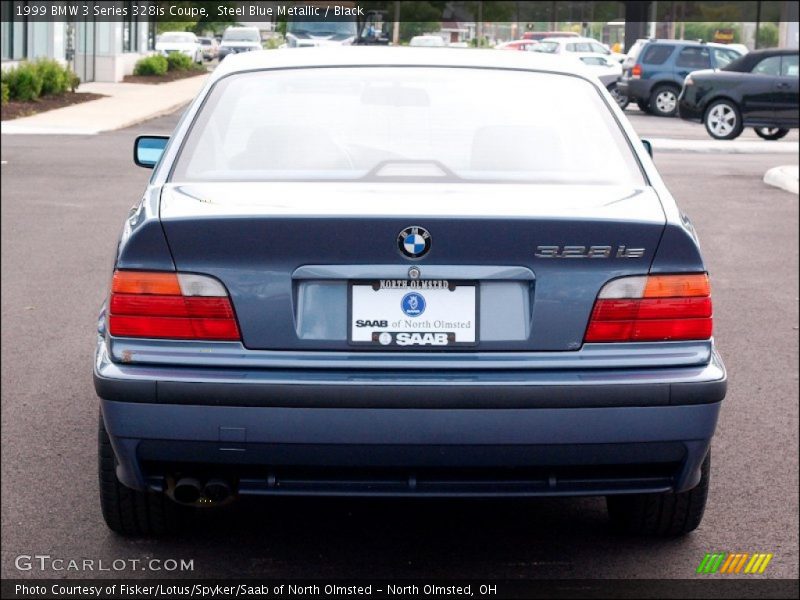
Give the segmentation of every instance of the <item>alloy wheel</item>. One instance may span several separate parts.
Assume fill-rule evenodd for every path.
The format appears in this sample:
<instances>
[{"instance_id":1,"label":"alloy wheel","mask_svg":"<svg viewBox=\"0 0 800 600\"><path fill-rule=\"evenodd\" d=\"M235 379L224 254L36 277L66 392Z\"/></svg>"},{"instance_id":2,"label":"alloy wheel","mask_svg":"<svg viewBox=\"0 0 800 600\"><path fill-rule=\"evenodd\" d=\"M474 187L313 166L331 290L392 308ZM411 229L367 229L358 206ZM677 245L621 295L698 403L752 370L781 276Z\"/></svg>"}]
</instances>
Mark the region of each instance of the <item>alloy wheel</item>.
<instances>
[{"instance_id":1,"label":"alloy wheel","mask_svg":"<svg viewBox=\"0 0 800 600\"><path fill-rule=\"evenodd\" d=\"M724 137L730 134L735 128L737 124L737 117L736 112L729 104L720 103L713 107L709 112L708 117L708 127L711 133L716 137Z\"/></svg>"}]
</instances>

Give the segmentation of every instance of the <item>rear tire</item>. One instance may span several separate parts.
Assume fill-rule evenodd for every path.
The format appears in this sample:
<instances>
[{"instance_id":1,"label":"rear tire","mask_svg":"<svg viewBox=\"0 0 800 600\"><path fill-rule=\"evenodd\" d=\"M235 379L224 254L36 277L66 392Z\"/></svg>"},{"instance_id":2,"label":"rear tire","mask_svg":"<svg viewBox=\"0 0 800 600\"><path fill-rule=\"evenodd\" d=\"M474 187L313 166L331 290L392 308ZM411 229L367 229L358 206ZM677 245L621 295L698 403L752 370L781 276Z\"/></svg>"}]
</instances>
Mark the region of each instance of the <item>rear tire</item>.
<instances>
[{"instance_id":1,"label":"rear tire","mask_svg":"<svg viewBox=\"0 0 800 600\"><path fill-rule=\"evenodd\" d=\"M685 535L698 527L702 519L706 504L710 478L710 450L701 466L701 479L696 487L686 492L673 493L623 495L607 496L607 507L612 526L621 532L633 535L671 537Z\"/></svg>"},{"instance_id":2,"label":"rear tire","mask_svg":"<svg viewBox=\"0 0 800 600\"><path fill-rule=\"evenodd\" d=\"M738 108L734 102L726 99L720 99L712 103L708 108L705 113L703 122L709 135L715 139L722 140L731 140L736 138L742 133L743 129L741 114Z\"/></svg>"},{"instance_id":3,"label":"rear tire","mask_svg":"<svg viewBox=\"0 0 800 600\"><path fill-rule=\"evenodd\" d=\"M665 117L672 117L676 115L678 107L678 102L679 90L671 85L660 85L655 88L651 94L649 104L650 112L655 115Z\"/></svg>"},{"instance_id":4,"label":"rear tire","mask_svg":"<svg viewBox=\"0 0 800 600\"><path fill-rule=\"evenodd\" d=\"M638 100L637 99L636 104L640 111L644 112L642 113L650 114L649 102L644 100Z\"/></svg>"},{"instance_id":5,"label":"rear tire","mask_svg":"<svg viewBox=\"0 0 800 600\"><path fill-rule=\"evenodd\" d=\"M612 83L608 88L609 92L621 110L625 110L630 103L630 99L626 96L620 93L619 89L616 83Z\"/></svg>"},{"instance_id":6,"label":"rear tire","mask_svg":"<svg viewBox=\"0 0 800 600\"><path fill-rule=\"evenodd\" d=\"M167 498L164 493L142 492L127 487L120 482L116 474L117 462L101 414L98 427L98 468L101 508L104 520L110 529L120 534L128 536L160 536L178 531L184 514L183 508Z\"/></svg>"},{"instance_id":7,"label":"rear tire","mask_svg":"<svg viewBox=\"0 0 800 600\"><path fill-rule=\"evenodd\" d=\"M784 137L789 133L789 129L785 129L774 127L757 127L753 129L757 135L763 139L772 141L773 140L778 140Z\"/></svg>"}]
</instances>

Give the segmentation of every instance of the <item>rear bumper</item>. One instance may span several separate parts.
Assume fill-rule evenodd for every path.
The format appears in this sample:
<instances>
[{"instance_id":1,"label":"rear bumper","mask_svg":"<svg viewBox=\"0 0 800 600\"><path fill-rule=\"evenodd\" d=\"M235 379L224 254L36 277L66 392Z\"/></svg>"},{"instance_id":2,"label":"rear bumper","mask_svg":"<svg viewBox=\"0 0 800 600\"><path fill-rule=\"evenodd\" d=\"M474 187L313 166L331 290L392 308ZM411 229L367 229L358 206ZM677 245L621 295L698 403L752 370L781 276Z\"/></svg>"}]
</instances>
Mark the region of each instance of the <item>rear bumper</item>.
<instances>
[{"instance_id":1,"label":"rear bumper","mask_svg":"<svg viewBox=\"0 0 800 600\"><path fill-rule=\"evenodd\" d=\"M305 370L225 370L129 365L97 360L94 376L105 422L119 462L118 478L136 489L159 488L171 472L195 470L235 478L239 494L492 495L574 495L674 491L693 488L713 434L726 385L725 369L715 353L708 365L659 369L455 373Z\"/></svg>"},{"instance_id":2,"label":"rear bumper","mask_svg":"<svg viewBox=\"0 0 800 600\"><path fill-rule=\"evenodd\" d=\"M618 91L622 94L626 95L629 99L633 100L648 101L652 90L653 84L650 80L644 79L634 79L623 76L617 83Z\"/></svg>"}]
</instances>

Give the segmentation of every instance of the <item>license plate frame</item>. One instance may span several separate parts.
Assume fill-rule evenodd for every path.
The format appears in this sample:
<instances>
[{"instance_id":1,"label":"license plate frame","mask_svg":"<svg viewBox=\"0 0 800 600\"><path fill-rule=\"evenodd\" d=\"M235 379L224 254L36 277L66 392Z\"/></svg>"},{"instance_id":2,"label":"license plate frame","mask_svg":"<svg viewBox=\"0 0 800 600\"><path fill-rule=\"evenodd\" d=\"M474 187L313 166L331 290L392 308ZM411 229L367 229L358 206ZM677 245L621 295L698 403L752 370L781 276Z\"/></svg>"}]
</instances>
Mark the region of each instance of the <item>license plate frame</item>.
<instances>
[{"instance_id":1,"label":"license plate frame","mask_svg":"<svg viewBox=\"0 0 800 600\"><path fill-rule=\"evenodd\" d=\"M480 298L478 281L469 280L370 280L352 280L348 282L347 337L348 344L363 349L372 349L386 351L440 351L456 348L471 348L479 345L479 334ZM354 314L354 295L359 287L371 287L374 292L389 292L393 296L400 296L403 301L405 295L413 292L440 295L444 293L453 292L471 295L472 313L467 306L466 311L470 313L471 327L467 328L472 334L468 340L459 340L458 332L445 327L417 328L391 328L392 323L388 322L386 328L378 328L392 336L391 342L381 341L379 333L372 330L369 340L355 339L355 319L359 317ZM395 334L400 333L438 334L449 333L446 344L441 343L441 335L433 338L423 336L422 341L401 344ZM465 323L457 320L452 323ZM400 314L399 318L407 319Z\"/></svg>"}]
</instances>

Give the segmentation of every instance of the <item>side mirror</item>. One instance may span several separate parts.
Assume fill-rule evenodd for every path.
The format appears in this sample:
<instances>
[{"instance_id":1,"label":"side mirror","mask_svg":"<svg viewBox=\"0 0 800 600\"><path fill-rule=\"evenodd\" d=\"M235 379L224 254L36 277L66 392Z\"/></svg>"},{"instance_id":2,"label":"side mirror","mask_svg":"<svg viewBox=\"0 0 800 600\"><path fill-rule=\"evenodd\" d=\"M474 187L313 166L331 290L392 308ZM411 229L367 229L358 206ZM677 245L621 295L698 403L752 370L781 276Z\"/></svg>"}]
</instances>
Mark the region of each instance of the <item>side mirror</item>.
<instances>
[{"instance_id":1,"label":"side mirror","mask_svg":"<svg viewBox=\"0 0 800 600\"><path fill-rule=\"evenodd\" d=\"M153 168L157 164L161 157L169 140L169 136L138 136L135 141L134 146L134 161L136 165L146 168Z\"/></svg>"},{"instance_id":2,"label":"side mirror","mask_svg":"<svg viewBox=\"0 0 800 600\"><path fill-rule=\"evenodd\" d=\"M641 139L641 142L644 146L648 153L652 158L653 155L653 151L652 144L649 140L643 139Z\"/></svg>"}]
</instances>

